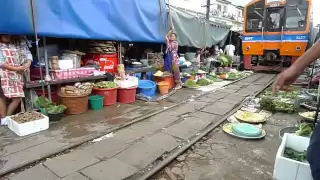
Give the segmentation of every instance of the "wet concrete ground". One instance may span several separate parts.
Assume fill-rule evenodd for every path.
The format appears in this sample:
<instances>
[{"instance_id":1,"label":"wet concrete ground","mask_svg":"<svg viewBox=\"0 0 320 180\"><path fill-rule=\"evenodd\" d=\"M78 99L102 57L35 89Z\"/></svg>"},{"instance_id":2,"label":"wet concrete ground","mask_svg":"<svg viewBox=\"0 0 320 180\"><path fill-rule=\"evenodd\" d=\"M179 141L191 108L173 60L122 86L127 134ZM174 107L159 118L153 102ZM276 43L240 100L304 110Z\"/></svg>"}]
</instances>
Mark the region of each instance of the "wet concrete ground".
<instances>
[{"instance_id":1,"label":"wet concrete ground","mask_svg":"<svg viewBox=\"0 0 320 180\"><path fill-rule=\"evenodd\" d=\"M221 127L214 130L200 141L195 144L192 148L180 156L165 169L151 180L271 180L272 178L274 163L276 154L281 141L279 137L279 130L285 127L294 125L300 118L296 115L278 113L273 115L263 127L267 131L267 136L261 140L244 140L233 137L223 132Z\"/></svg>"},{"instance_id":2,"label":"wet concrete ground","mask_svg":"<svg viewBox=\"0 0 320 180\"><path fill-rule=\"evenodd\" d=\"M98 142L81 147L70 152L57 157L52 158L24 171L12 174L12 180L17 180L21 179L26 180L37 180L48 179L56 180L61 179L66 180L75 179L80 180L84 179L97 180L117 180L129 178L132 179L139 179L139 175L153 166L167 154L180 147L195 137L195 136L209 125L219 121L221 117L230 111L245 98L245 96L253 94L263 89L274 77L273 75L257 74L228 86L224 89L209 93L199 98L195 98L191 101L137 123L115 132L114 135ZM161 103L173 103L182 99L175 95ZM189 91L187 97L199 92L193 91Z\"/></svg>"},{"instance_id":3,"label":"wet concrete ground","mask_svg":"<svg viewBox=\"0 0 320 180\"><path fill-rule=\"evenodd\" d=\"M133 104L119 104L105 108L101 111L89 111L84 114L79 115L67 116L61 121L59 122L50 123L50 127L49 130L23 137L19 137L12 132L6 127L0 127L0 175L6 173L43 158L60 152L71 147L81 144L108 133L129 123L138 119L143 119L143 117L162 110L177 104L182 101L186 100L202 92L195 90L181 89L172 96L158 102L151 102L137 101ZM211 90L221 87L231 82L223 82L210 86Z\"/></svg>"}]
</instances>

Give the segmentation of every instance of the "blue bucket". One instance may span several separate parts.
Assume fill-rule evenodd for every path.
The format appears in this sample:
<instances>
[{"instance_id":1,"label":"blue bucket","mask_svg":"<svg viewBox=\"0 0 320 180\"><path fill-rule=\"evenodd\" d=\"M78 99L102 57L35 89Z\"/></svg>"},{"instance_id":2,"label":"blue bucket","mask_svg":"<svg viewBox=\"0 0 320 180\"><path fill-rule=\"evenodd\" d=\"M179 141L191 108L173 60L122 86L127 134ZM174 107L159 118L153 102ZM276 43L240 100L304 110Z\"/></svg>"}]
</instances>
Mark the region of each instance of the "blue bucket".
<instances>
[{"instance_id":1,"label":"blue bucket","mask_svg":"<svg viewBox=\"0 0 320 180\"><path fill-rule=\"evenodd\" d=\"M146 96L150 97L155 96L156 88L157 86L155 82L148 80L139 80L138 87L138 93L143 94L145 96Z\"/></svg>"}]
</instances>

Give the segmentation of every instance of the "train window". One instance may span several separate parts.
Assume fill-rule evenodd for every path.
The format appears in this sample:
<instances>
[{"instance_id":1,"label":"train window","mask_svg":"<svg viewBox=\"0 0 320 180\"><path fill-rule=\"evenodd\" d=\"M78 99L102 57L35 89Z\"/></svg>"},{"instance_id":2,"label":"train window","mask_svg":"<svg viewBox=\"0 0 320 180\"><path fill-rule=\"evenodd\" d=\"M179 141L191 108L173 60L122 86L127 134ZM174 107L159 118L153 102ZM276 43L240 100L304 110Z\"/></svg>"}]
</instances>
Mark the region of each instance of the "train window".
<instances>
[{"instance_id":1,"label":"train window","mask_svg":"<svg viewBox=\"0 0 320 180\"><path fill-rule=\"evenodd\" d=\"M288 5L286 13L286 20L285 27L286 29L295 30L301 31L306 29L307 16L308 12L308 3L303 1L298 1L300 2L291 2L295 4Z\"/></svg>"},{"instance_id":2,"label":"train window","mask_svg":"<svg viewBox=\"0 0 320 180\"><path fill-rule=\"evenodd\" d=\"M266 28L265 26L265 28L269 31L278 31L280 29L281 25L281 20L283 16L283 8L271 8L267 10Z\"/></svg>"},{"instance_id":3,"label":"train window","mask_svg":"<svg viewBox=\"0 0 320 180\"><path fill-rule=\"evenodd\" d=\"M262 31L262 27L264 11L264 1L260 1L248 6L246 10L246 24L245 31L248 32L260 32Z\"/></svg>"}]
</instances>

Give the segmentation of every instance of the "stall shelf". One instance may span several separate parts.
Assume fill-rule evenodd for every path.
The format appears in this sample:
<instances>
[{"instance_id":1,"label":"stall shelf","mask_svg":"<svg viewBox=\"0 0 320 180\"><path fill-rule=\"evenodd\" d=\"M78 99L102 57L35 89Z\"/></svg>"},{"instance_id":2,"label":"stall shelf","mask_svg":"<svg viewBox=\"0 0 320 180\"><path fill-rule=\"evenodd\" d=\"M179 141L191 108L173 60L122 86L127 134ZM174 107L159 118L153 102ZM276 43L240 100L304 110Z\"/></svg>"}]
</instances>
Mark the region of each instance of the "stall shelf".
<instances>
[{"instance_id":1,"label":"stall shelf","mask_svg":"<svg viewBox=\"0 0 320 180\"><path fill-rule=\"evenodd\" d=\"M107 78L107 75L102 75L98 76L93 76L82 78L77 78L67 79L55 81L44 82L45 85L55 85L71 83L87 81L99 80ZM34 88L41 87L41 82L37 81L30 81L25 83L25 88L30 89Z\"/></svg>"}]
</instances>

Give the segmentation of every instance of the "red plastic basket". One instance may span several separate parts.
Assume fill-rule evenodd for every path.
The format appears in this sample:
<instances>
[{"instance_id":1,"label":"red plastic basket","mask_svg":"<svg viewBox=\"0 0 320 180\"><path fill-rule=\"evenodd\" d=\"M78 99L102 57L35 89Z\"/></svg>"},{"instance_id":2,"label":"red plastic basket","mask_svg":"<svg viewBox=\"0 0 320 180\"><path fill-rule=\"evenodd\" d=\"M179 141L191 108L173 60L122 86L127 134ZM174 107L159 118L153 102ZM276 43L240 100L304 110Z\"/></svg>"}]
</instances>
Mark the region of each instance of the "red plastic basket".
<instances>
[{"instance_id":1,"label":"red plastic basket","mask_svg":"<svg viewBox=\"0 0 320 180\"><path fill-rule=\"evenodd\" d=\"M118 102L124 104L134 103L136 99L136 89L138 88L134 87L131 87L133 88L118 88Z\"/></svg>"},{"instance_id":2,"label":"red plastic basket","mask_svg":"<svg viewBox=\"0 0 320 180\"><path fill-rule=\"evenodd\" d=\"M103 105L105 106L109 106L114 105L117 101L117 88L102 88L104 89L97 88L93 88L93 94L99 95L104 97L104 100Z\"/></svg>"}]
</instances>

